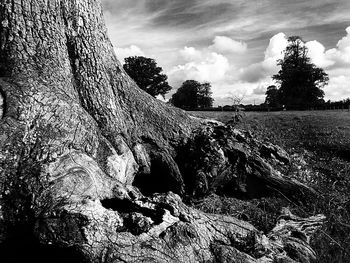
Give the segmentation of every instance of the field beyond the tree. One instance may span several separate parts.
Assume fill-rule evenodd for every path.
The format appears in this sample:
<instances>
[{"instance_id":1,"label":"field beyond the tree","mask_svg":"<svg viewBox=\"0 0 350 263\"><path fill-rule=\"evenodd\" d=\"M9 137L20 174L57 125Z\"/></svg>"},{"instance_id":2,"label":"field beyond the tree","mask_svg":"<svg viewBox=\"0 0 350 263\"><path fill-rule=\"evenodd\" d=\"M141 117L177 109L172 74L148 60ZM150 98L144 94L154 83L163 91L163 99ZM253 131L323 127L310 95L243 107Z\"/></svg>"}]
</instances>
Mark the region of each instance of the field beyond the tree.
<instances>
[{"instance_id":1,"label":"field beyond the tree","mask_svg":"<svg viewBox=\"0 0 350 263\"><path fill-rule=\"evenodd\" d=\"M302 203L297 204L283 197L258 200L247 201L215 196L211 196L196 204L197 208L210 212L216 212L244 217L259 229L267 232L276 222L279 210L284 206L288 206L298 215L308 216L320 213L327 215L327 221L322 229L316 236L312 244L319 256L319 262L329 263L334 262L350 262L350 112L346 111L286 111L282 112L242 112L242 122L235 124L237 128L248 130L258 139L276 144L284 148L290 155L295 165L301 169L292 168L287 172L289 176L293 177L314 188L318 194L318 198L313 200L306 200ZM197 112L189 112L194 116L210 119L214 119L225 123L232 122L235 112Z\"/></svg>"}]
</instances>

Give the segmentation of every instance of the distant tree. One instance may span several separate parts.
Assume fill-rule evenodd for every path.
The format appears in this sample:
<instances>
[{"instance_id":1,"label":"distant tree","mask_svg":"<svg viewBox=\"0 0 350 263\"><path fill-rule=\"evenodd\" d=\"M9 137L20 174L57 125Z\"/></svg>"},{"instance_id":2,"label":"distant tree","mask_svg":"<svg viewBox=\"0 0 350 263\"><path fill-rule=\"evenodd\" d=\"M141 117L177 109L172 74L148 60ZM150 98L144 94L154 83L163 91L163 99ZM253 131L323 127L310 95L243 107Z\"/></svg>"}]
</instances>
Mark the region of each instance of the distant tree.
<instances>
[{"instance_id":1,"label":"distant tree","mask_svg":"<svg viewBox=\"0 0 350 263\"><path fill-rule=\"evenodd\" d=\"M212 107L214 99L212 98L211 85L211 84L207 82L200 85L197 91L197 95L198 107L201 108L208 108Z\"/></svg>"},{"instance_id":2,"label":"distant tree","mask_svg":"<svg viewBox=\"0 0 350 263\"><path fill-rule=\"evenodd\" d=\"M185 109L194 109L198 107L197 92L200 85L200 83L196 81L192 80L186 80L181 86L172 97L170 101L174 106L179 107Z\"/></svg>"},{"instance_id":3,"label":"distant tree","mask_svg":"<svg viewBox=\"0 0 350 263\"><path fill-rule=\"evenodd\" d=\"M285 51L284 58L278 61L278 65L281 65L281 70L272 78L280 84L279 93L281 103L285 105L287 109L296 108L298 109L311 107L324 97L324 93L322 89L327 84L329 79L328 76L322 68L320 68L313 64L308 56L308 50L301 38L297 36L288 37L288 45Z\"/></svg>"},{"instance_id":4,"label":"distant tree","mask_svg":"<svg viewBox=\"0 0 350 263\"><path fill-rule=\"evenodd\" d=\"M280 96L278 88L274 85L272 85L268 87L266 93L265 93L266 95L265 104L269 106L270 107L274 108L282 106L281 105L280 100Z\"/></svg>"},{"instance_id":5,"label":"distant tree","mask_svg":"<svg viewBox=\"0 0 350 263\"><path fill-rule=\"evenodd\" d=\"M194 80L186 80L172 97L170 101L174 106L179 107L185 109L190 109L207 108L212 107L213 101L211 89L211 83L204 83L202 84Z\"/></svg>"},{"instance_id":6,"label":"distant tree","mask_svg":"<svg viewBox=\"0 0 350 263\"><path fill-rule=\"evenodd\" d=\"M162 95L164 99L165 94L171 90L171 86L168 84L166 75L162 73L163 69L160 67L158 67L156 62L154 59L148 58L141 56L135 56L131 57L125 58L125 64L122 66L127 73L136 83L139 87L154 97L158 95Z\"/></svg>"},{"instance_id":7,"label":"distant tree","mask_svg":"<svg viewBox=\"0 0 350 263\"><path fill-rule=\"evenodd\" d=\"M241 106L242 106L242 101L244 100L245 96L245 94L238 95L236 94L230 93L229 96L226 97L226 99L230 100L232 103L232 108L237 112L239 111Z\"/></svg>"},{"instance_id":8,"label":"distant tree","mask_svg":"<svg viewBox=\"0 0 350 263\"><path fill-rule=\"evenodd\" d=\"M244 110L244 106L242 104L243 99L244 101L245 94L241 95L236 95L232 93L226 98L228 99L232 102L232 106L229 107L234 110L234 114L233 112L232 117L227 123L227 124L233 126L242 121L244 116L242 109Z\"/></svg>"}]
</instances>

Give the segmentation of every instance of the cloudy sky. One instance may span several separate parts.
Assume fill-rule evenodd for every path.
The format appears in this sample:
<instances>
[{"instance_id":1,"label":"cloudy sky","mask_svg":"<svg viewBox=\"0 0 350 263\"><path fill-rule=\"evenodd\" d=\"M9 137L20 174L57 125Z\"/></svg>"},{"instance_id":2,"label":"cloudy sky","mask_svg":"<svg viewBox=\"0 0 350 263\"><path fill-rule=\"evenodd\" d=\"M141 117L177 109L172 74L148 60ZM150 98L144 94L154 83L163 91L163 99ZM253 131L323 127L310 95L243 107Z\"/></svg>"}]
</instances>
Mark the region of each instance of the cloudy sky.
<instances>
[{"instance_id":1,"label":"cloudy sky","mask_svg":"<svg viewBox=\"0 0 350 263\"><path fill-rule=\"evenodd\" d=\"M169 82L176 90L185 79L194 79L201 82L210 81L216 106L229 103L229 97L236 96L244 97L243 103L260 103L264 101L264 94L268 85L273 84L271 76L279 71L275 61L283 57L282 52L287 45L286 37L299 34L307 43L310 57L316 65L324 68L330 77L329 85L324 89L326 99L337 100L350 97L350 0L203 0L102 0L109 33L119 60L132 55L141 55L155 59L169 77Z\"/></svg>"}]
</instances>

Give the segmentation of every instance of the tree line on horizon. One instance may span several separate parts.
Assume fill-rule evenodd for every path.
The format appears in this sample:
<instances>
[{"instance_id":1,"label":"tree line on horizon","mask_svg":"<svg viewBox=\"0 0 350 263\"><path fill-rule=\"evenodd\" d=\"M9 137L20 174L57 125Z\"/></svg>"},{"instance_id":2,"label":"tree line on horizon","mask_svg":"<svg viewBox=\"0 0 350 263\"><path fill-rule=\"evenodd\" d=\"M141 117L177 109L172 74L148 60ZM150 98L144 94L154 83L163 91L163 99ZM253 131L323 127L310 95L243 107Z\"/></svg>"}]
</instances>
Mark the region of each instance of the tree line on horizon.
<instances>
[{"instance_id":1,"label":"tree line on horizon","mask_svg":"<svg viewBox=\"0 0 350 263\"><path fill-rule=\"evenodd\" d=\"M331 105L331 101L325 102L323 88L328 84L329 78L327 73L321 68L312 63L311 59L308 55L308 50L302 38L298 36L292 36L288 38L288 44L285 50L283 59L278 60L277 64L280 68L279 72L271 77L277 84L267 87L265 103L257 106L269 109L304 110L323 107L321 106ZM154 97L161 95L163 98L172 88L167 81L168 77L163 73L163 69L159 67L154 59L141 56L125 57L124 69L140 88L144 90ZM172 96L168 102L175 106L187 110L205 109L212 108L214 99L212 97L211 85L209 82L201 83L195 80L185 80L182 84ZM344 101L334 102L337 105L349 106L345 100Z\"/></svg>"}]
</instances>

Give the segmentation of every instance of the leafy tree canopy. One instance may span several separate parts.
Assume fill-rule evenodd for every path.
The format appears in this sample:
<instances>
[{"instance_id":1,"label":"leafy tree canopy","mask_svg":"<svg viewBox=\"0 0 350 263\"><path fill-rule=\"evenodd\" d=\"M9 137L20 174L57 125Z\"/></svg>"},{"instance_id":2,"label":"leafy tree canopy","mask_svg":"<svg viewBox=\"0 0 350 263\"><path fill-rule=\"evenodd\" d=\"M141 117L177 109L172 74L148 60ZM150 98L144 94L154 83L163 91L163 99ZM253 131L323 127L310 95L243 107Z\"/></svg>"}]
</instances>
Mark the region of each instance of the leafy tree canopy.
<instances>
[{"instance_id":1,"label":"leafy tree canopy","mask_svg":"<svg viewBox=\"0 0 350 263\"><path fill-rule=\"evenodd\" d=\"M163 69L159 67L154 59L148 58L141 56L135 56L131 57L125 58L125 64L122 66L127 73L136 83L139 87L154 97L158 95L162 95L164 97L166 93L167 93L171 90L171 86L168 84L166 75L162 73Z\"/></svg>"},{"instance_id":2,"label":"leafy tree canopy","mask_svg":"<svg viewBox=\"0 0 350 263\"><path fill-rule=\"evenodd\" d=\"M327 73L322 69L313 64L308 56L308 50L303 40L297 36L293 36L288 38L288 45L285 51L284 58L278 61L278 65L281 65L281 70L272 78L280 84L279 92L280 102L285 105L288 109L303 109L311 107L324 97L324 93L322 89L327 84L329 79Z\"/></svg>"},{"instance_id":3,"label":"leafy tree canopy","mask_svg":"<svg viewBox=\"0 0 350 263\"><path fill-rule=\"evenodd\" d=\"M212 106L214 99L210 96L212 95L211 88L211 83L204 83L202 84L197 81L193 80L186 80L172 97L170 101L174 106L186 109L208 108Z\"/></svg>"},{"instance_id":4,"label":"leafy tree canopy","mask_svg":"<svg viewBox=\"0 0 350 263\"><path fill-rule=\"evenodd\" d=\"M266 96L265 103L266 104L271 107L280 107L280 97L278 88L274 85L272 85L268 87L266 93L265 92Z\"/></svg>"}]
</instances>

